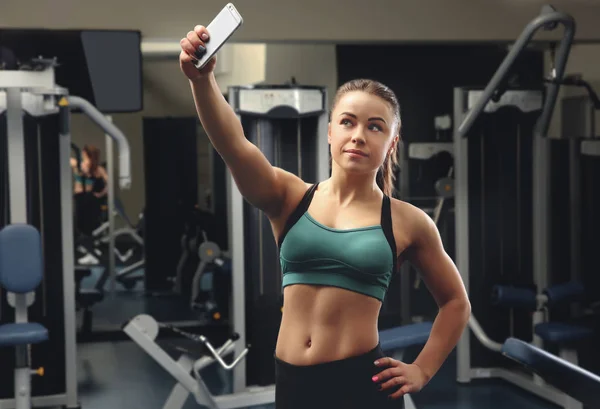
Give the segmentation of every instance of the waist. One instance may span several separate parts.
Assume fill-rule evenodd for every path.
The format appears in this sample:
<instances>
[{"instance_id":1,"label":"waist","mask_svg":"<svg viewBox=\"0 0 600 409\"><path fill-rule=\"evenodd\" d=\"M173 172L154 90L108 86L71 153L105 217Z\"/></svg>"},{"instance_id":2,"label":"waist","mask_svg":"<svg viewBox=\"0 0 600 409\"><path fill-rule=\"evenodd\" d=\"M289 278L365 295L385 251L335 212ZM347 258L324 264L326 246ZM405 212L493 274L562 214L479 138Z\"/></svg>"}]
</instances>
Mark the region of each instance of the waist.
<instances>
[{"instance_id":1,"label":"waist","mask_svg":"<svg viewBox=\"0 0 600 409\"><path fill-rule=\"evenodd\" d=\"M350 374L356 370L367 369L374 370L374 361L381 357L385 356L378 342L374 347L369 349L365 352L351 355L345 357L307 365L300 365L292 363L280 358L276 354L275 359L276 363L281 369L296 371L318 371L321 376L330 371L336 372L338 376L341 374Z\"/></svg>"},{"instance_id":2,"label":"waist","mask_svg":"<svg viewBox=\"0 0 600 409\"><path fill-rule=\"evenodd\" d=\"M381 305L376 299L338 288L301 285L293 285L284 289L284 303L283 314L277 342L276 357L293 364L305 365L342 359L364 353L372 349L378 342L378 316Z\"/></svg>"}]
</instances>

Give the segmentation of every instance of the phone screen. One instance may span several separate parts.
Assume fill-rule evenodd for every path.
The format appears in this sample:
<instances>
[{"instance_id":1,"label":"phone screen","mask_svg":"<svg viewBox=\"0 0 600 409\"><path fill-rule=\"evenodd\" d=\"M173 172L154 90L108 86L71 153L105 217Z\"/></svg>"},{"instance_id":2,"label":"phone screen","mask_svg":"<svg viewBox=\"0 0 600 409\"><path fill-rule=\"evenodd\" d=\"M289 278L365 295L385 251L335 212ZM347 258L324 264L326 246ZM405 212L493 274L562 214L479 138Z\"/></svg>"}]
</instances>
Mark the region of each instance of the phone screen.
<instances>
[{"instance_id":1,"label":"phone screen","mask_svg":"<svg viewBox=\"0 0 600 409\"><path fill-rule=\"evenodd\" d=\"M195 62L196 68L200 69L206 65L222 46L241 25L243 21L240 15L232 4L227 4L207 27L210 37L209 41L206 44L206 53L199 61Z\"/></svg>"}]
</instances>

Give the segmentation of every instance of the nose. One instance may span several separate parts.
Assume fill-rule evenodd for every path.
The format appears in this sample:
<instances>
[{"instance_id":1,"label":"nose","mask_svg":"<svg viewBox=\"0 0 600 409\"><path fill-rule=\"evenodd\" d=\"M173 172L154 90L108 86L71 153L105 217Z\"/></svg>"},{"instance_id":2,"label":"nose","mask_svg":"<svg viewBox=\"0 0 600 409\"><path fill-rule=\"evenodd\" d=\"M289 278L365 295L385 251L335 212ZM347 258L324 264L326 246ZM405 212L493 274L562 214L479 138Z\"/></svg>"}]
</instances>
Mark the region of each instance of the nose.
<instances>
[{"instance_id":1,"label":"nose","mask_svg":"<svg viewBox=\"0 0 600 409\"><path fill-rule=\"evenodd\" d=\"M352 142L356 144L363 144L365 143L365 139L362 132L361 131L357 129L353 134L352 137Z\"/></svg>"}]
</instances>

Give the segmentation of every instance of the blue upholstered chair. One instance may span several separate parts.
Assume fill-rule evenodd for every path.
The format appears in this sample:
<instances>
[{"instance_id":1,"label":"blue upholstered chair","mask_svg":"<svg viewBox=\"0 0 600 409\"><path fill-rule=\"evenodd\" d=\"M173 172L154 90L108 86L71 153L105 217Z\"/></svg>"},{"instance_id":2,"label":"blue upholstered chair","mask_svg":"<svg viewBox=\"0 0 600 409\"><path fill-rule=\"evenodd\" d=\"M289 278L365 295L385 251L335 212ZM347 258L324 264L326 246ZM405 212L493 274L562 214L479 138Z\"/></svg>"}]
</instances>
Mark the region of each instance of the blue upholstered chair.
<instances>
[{"instance_id":1,"label":"blue upholstered chair","mask_svg":"<svg viewBox=\"0 0 600 409\"><path fill-rule=\"evenodd\" d=\"M15 322L0 325L0 347L14 347L16 354L15 381L15 399L16 409L31 409L30 399L31 395L30 387L32 370L29 366L29 345L42 342L48 340L48 330L38 323L28 322L28 308L33 302L36 288L40 285L43 277L43 262L40 233L35 227L25 224L15 224L4 227L0 232L0 286L7 291L9 304L15 309ZM38 370L37 374L43 374L43 370Z\"/></svg>"}]
</instances>

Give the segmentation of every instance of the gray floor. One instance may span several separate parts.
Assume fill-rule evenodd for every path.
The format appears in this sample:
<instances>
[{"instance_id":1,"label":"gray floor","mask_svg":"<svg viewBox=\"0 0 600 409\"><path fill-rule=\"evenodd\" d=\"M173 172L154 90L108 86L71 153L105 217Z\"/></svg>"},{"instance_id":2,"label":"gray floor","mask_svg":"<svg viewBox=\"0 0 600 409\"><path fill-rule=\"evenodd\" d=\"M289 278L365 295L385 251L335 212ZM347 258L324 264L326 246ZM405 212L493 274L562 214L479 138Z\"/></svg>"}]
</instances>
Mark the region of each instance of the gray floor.
<instances>
[{"instance_id":1,"label":"gray floor","mask_svg":"<svg viewBox=\"0 0 600 409\"><path fill-rule=\"evenodd\" d=\"M140 349L135 343L126 341L111 343L89 343L78 345L79 375L79 390L82 409L161 409L174 383L173 378ZM500 381L492 381L478 382L469 386L459 385L454 381L455 365L452 356L437 375L422 392L412 396L418 408L443 409L457 408L466 409L552 409L558 407L528 394L517 388ZM218 374L211 368L206 368L205 378L209 387L215 391L224 386L220 383ZM195 402L189 399L183 409L199 408ZM262 406L263 409L273 409L274 405Z\"/></svg>"}]
</instances>

